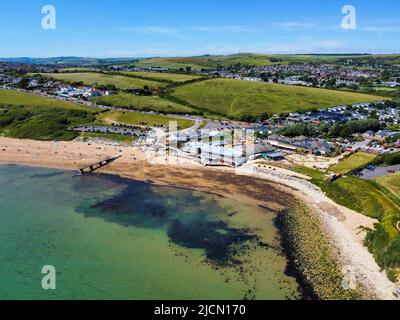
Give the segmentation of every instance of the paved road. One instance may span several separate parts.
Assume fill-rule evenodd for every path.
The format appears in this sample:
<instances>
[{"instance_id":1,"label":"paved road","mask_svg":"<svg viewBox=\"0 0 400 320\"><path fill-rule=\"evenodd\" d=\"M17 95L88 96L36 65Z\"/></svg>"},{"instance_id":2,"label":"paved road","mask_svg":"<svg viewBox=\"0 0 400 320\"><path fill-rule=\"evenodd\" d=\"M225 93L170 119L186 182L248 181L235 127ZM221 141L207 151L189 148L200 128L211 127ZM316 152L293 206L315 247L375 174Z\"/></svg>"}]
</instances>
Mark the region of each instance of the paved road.
<instances>
[{"instance_id":1,"label":"paved road","mask_svg":"<svg viewBox=\"0 0 400 320\"><path fill-rule=\"evenodd\" d=\"M364 169L361 173L363 174L359 177L366 180L368 180L383 176L387 174L390 174L391 171L400 172L400 165L393 165L395 166L382 167L378 167L373 171L366 169Z\"/></svg>"}]
</instances>

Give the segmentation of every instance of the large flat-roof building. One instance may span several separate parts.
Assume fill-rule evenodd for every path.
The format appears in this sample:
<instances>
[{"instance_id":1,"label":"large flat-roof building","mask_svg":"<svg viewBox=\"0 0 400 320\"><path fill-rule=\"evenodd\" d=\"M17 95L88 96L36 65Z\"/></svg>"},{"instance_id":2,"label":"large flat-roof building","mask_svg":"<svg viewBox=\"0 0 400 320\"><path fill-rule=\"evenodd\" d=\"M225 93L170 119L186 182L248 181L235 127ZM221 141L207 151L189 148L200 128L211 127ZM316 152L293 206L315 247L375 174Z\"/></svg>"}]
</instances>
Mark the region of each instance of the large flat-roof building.
<instances>
[{"instance_id":1,"label":"large flat-roof building","mask_svg":"<svg viewBox=\"0 0 400 320\"><path fill-rule=\"evenodd\" d=\"M226 145L213 143L197 142L189 142L183 147L182 151L187 153L195 157L205 165L221 165L233 167L238 167L250 160L254 160L260 158L269 158L280 159L284 156L280 153L276 153L274 148L270 146L261 144Z\"/></svg>"}]
</instances>

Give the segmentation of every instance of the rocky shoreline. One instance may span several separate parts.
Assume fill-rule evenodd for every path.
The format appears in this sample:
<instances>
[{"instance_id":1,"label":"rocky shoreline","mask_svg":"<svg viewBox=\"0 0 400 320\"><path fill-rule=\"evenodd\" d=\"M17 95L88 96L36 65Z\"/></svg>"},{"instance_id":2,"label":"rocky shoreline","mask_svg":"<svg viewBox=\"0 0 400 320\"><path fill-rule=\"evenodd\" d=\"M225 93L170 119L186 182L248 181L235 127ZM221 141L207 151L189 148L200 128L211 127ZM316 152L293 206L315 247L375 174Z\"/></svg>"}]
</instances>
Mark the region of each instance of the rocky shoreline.
<instances>
[{"instance_id":1,"label":"rocky shoreline","mask_svg":"<svg viewBox=\"0 0 400 320\"><path fill-rule=\"evenodd\" d=\"M287 274L296 278L302 289L303 299L308 300L353 300L370 299L360 287L356 288L356 284L351 282L351 278L346 279L346 275L343 274L342 269L337 256L324 233L322 222L318 218L316 214L310 211L303 203L299 202L287 210L282 210L275 219L275 224L281 235L281 245L288 259Z\"/></svg>"}]
</instances>

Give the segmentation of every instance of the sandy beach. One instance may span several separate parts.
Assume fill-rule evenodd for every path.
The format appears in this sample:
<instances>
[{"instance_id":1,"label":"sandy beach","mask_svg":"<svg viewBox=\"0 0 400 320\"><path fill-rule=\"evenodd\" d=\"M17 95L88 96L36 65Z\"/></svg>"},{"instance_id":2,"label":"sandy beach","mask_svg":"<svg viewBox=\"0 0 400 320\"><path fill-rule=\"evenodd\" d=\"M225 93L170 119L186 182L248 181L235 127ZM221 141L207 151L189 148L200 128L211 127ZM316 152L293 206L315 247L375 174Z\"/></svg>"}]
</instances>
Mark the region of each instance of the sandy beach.
<instances>
[{"instance_id":1,"label":"sandy beach","mask_svg":"<svg viewBox=\"0 0 400 320\"><path fill-rule=\"evenodd\" d=\"M372 228L377 221L336 204L331 200L320 190L303 177L294 175L278 168L265 167L261 168L250 163L240 169L216 168L205 168L198 164L188 161L174 165L169 162L166 166L161 159L150 164L146 160L146 154L138 148L82 142L43 142L28 140L23 140L0 137L0 163L75 170L81 167L114 155L122 155L118 160L98 172L114 174L137 180L152 182L156 184L195 189L227 197L233 197L237 200L254 203L277 212L293 202L295 198L299 198L319 214L334 248L342 260L343 266L352 270L358 282L371 293L371 297L379 299L395 299L393 293L395 286L380 269L373 257L363 245L365 234L360 227Z\"/></svg>"}]
</instances>

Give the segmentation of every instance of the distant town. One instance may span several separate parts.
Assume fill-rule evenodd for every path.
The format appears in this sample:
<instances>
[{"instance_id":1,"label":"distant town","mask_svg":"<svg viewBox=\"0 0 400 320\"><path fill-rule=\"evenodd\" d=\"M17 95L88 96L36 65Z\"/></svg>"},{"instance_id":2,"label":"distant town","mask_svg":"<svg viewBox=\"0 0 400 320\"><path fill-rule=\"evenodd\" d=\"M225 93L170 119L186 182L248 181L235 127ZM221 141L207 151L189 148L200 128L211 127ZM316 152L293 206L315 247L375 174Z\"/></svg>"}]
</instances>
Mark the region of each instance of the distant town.
<instances>
[{"instance_id":1,"label":"distant town","mask_svg":"<svg viewBox=\"0 0 400 320\"><path fill-rule=\"evenodd\" d=\"M182 155L191 156L207 166L219 164L237 167L251 159L266 158L277 161L285 159L286 154L296 153L327 157L338 156L346 152L361 151L376 154L400 152L400 103L392 100L343 105L317 110L266 115L254 122L241 122L233 120L214 120L187 114L179 117L195 120L195 125L176 134L172 134L169 139L174 138ZM179 74L193 74L216 78L227 78L259 82L269 82L289 85L340 88L362 85L368 83L373 87L383 87L394 88L399 86L398 78L385 75L377 69L361 70L349 68L350 62L346 60L342 65L335 65L310 63L266 66L262 67L246 67L239 65L220 68L214 71L204 70L193 71L189 68L173 71ZM69 83L47 77L45 73L54 71L54 67L47 65L32 65L9 63L2 63L3 72L0 76L0 84L3 89L19 91L75 103L90 107L111 110L121 110L121 108L94 102L93 98L116 95L119 89L113 85L85 85L81 83ZM141 126L132 128L118 126L80 126L70 129L83 132L111 133L144 138L152 134L144 121ZM110 65L99 69L91 68L86 72L142 72L143 76L171 72L168 68L155 66L151 67L135 67L123 65ZM163 88L138 87L126 90L136 95L151 95ZM253 140L234 140L231 135L232 130L255 133ZM245 150L241 144L256 143L256 148L250 152ZM155 125L167 133L170 128L166 125ZM73 72L73 66L65 66L65 73ZM145 113L156 114L152 111L141 111ZM208 137L212 137L212 143L208 142ZM221 137L228 137L228 142ZM201 123L205 124L200 128Z\"/></svg>"}]
</instances>

